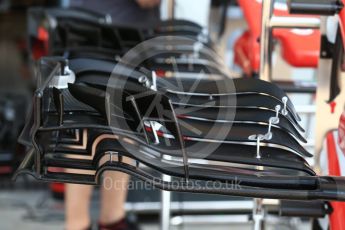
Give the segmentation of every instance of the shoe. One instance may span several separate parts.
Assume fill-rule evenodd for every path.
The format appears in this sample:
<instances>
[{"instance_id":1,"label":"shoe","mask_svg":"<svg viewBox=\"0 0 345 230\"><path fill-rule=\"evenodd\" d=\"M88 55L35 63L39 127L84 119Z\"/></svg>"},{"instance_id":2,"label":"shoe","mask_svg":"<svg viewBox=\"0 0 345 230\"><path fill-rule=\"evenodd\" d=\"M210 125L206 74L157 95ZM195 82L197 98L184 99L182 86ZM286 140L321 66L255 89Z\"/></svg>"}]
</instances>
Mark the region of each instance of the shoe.
<instances>
[{"instance_id":1,"label":"shoe","mask_svg":"<svg viewBox=\"0 0 345 230\"><path fill-rule=\"evenodd\" d=\"M99 222L98 229L101 230L139 230L138 224L126 218L123 218L123 219L115 223L105 225L100 223Z\"/></svg>"}]
</instances>

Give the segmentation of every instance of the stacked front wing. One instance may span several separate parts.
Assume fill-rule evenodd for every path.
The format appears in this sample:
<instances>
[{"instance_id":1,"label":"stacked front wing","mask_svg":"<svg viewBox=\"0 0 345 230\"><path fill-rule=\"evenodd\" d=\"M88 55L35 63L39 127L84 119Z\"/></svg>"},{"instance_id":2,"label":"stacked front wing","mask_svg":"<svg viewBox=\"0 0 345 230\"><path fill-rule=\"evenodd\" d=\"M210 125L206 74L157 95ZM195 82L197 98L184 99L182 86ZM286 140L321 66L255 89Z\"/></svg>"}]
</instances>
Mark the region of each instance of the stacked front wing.
<instances>
[{"instance_id":1,"label":"stacked front wing","mask_svg":"<svg viewBox=\"0 0 345 230\"><path fill-rule=\"evenodd\" d=\"M90 184L99 184L102 173L107 170L116 170L130 174L148 182L161 189L188 192L225 194L239 196L302 200L316 199L325 200L345 200L345 180L337 177L318 177L303 158L312 156L300 145L306 141L300 133L304 129L297 123L300 119L285 93L272 84L254 79L206 79L192 80L181 77L167 79L159 78L142 68L132 68L124 64L85 58L65 60L58 58L42 59L40 64L38 87L33 100L33 113L21 136L21 141L27 145L30 150L17 173L29 173L41 180ZM161 180L161 174L173 176L173 180L169 182ZM124 157L132 159L133 163L124 162ZM119 71L118 65L122 70L128 68L132 71Z\"/></svg>"}]
</instances>

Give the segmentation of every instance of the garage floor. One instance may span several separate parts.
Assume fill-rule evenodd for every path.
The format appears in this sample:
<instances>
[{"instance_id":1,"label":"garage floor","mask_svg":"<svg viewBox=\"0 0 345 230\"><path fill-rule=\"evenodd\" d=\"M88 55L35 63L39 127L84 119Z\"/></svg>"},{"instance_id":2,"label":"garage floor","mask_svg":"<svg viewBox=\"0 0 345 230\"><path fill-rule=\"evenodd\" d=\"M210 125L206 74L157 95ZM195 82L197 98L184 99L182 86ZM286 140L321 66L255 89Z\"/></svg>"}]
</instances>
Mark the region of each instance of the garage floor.
<instances>
[{"instance_id":1,"label":"garage floor","mask_svg":"<svg viewBox=\"0 0 345 230\"><path fill-rule=\"evenodd\" d=\"M25 229L28 230L60 230L64 228L63 202L54 200L48 192L44 190L21 191L16 189L15 191L6 190L0 191L0 216L1 230ZM201 223L185 224L176 226L172 226L171 230L182 230L186 229L191 230L207 230L211 228L215 230L236 229L252 229L252 225L250 221L242 221L245 216L235 216L222 219L232 224L223 222L223 224L211 223ZM311 228L308 222L300 222L294 219L287 220L281 219L279 223L275 222L275 224L268 224L268 229L300 229L302 230ZM141 217L141 228L144 230L154 230L159 229L158 219ZM97 219L97 198L93 199L91 212L95 223ZM196 216L201 222L205 220L201 218ZM220 215L216 215L213 217L219 219ZM175 216L175 223L177 218Z\"/></svg>"},{"instance_id":2,"label":"garage floor","mask_svg":"<svg viewBox=\"0 0 345 230\"><path fill-rule=\"evenodd\" d=\"M23 192L19 191L13 192L2 191L0 194L0 221L2 230L10 230L17 229L36 230L40 229L49 230L59 230L63 229L64 220L63 219L63 204L52 200L49 195L45 191L39 192L35 191L31 192ZM142 229L145 230L159 230L158 223L152 222L154 223L148 223L142 224ZM172 229L210 229L210 226L200 226L196 225L192 226L175 227ZM222 225L216 226L213 225L213 229L228 229L227 227ZM240 225L237 229L243 229L244 225ZM97 216L97 214L93 211L93 215ZM245 226L249 228L250 230L250 226Z\"/></svg>"}]
</instances>

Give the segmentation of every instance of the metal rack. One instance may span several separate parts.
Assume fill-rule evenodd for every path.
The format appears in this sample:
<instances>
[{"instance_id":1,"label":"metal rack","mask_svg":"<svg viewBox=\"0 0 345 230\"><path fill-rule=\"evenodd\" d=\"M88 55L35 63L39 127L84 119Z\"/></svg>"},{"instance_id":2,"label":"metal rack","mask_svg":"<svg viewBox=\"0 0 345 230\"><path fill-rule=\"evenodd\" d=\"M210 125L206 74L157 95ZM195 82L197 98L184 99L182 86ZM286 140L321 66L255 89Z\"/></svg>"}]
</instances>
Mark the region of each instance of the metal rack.
<instances>
[{"instance_id":1,"label":"metal rack","mask_svg":"<svg viewBox=\"0 0 345 230\"><path fill-rule=\"evenodd\" d=\"M262 25L260 41L260 73L259 75L260 79L267 81L272 81L272 59L273 39L272 30L276 28L287 28L285 29L293 28L316 29L320 28L320 18L291 17L274 16L273 13L275 0L262 0Z\"/></svg>"}]
</instances>

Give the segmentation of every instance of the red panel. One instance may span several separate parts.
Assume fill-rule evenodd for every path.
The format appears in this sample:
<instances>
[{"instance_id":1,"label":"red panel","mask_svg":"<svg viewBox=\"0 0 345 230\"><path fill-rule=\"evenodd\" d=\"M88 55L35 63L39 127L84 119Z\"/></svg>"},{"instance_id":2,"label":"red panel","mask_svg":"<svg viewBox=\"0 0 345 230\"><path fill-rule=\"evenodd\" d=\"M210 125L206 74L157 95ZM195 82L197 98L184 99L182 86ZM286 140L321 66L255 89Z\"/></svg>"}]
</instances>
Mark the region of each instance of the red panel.
<instances>
[{"instance_id":1,"label":"red panel","mask_svg":"<svg viewBox=\"0 0 345 230\"><path fill-rule=\"evenodd\" d=\"M254 38L250 36L250 32L246 31L236 42L234 46L234 60L236 64L240 66L246 75L251 76L253 72L254 73L258 73L260 64L260 48L259 43L255 40L253 41Z\"/></svg>"},{"instance_id":2,"label":"red panel","mask_svg":"<svg viewBox=\"0 0 345 230\"><path fill-rule=\"evenodd\" d=\"M297 34L293 30L281 29L276 29L273 33L275 38L276 38L281 42L282 48L282 55L285 60L291 65L297 67L311 67L315 68L318 64L320 48L321 40L321 36L319 30L310 30L310 34L305 35L301 35Z\"/></svg>"},{"instance_id":3,"label":"red panel","mask_svg":"<svg viewBox=\"0 0 345 230\"><path fill-rule=\"evenodd\" d=\"M45 28L41 27L38 27L38 39L44 41L48 41L49 37L49 33L48 32Z\"/></svg>"},{"instance_id":4,"label":"red panel","mask_svg":"<svg viewBox=\"0 0 345 230\"><path fill-rule=\"evenodd\" d=\"M343 45L345 48L345 8L344 8L340 11L339 16L340 21L339 19L340 24L341 32L343 40ZM342 0L342 1L345 6L345 0Z\"/></svg>"},{"instance_id":5,"label":"red panel","mask_svg":"<svg viewBox=\"0 0 345 230\"><path fill-rule=\"evenodd\" d=\"M235 62L241 66L245 73L249 75L247 71L259 72L260 54L259 39L261 32L261 2L257 0L238 0L239 5L241 7L249 28L247 32L240 37L236 43L234 48L235 56ZM320 45L320 34L319 30L311 30L311 34L303 35L297 34L294 30L288 29L275 29L273 33L274 38L278 39L282 45L282 57L291 65L297 67L310 67L315 68L318 64ZM295 17L288 14L288 11L284 9L275 9L273 15ZM302 17L308 17L304 15L299 15ZM250 67L247 66L249 61ZM310 17L316 17L315 15Z\"/></svg>"},{"instance_id":6,"label":"red panel","mask_svg":"<svg viewBox=\"0 0 345 230\"><path fill-rule=\"evenodd\" d=\"M345 111L344 111L341 116L338 129L338 142L339 146L341 149L344 155L345 153Z\"/></svg>"},{"instance_id":7,"label":"red panel","mask_svg":"<svg viewBox=\"0 0 345 230\"><path fill-rule=\"evenodd\" d=\"M45 28L41 27L38 27L37 32L37 39L36 37L32 39L32 48L31 46L33 58L35 60L37 60L43 56L49 55L48 54L48 44L49 36L48 32Z\"/></svg>"},{"instance_id":8,"label":"red panel","mask_svg":"<svg viewBox=\"0 0 345 230\"><path fill-rule=\"evenodd\" d=\"M62 183L51 183L50 186L51 191L55 193L64 193L65 191L65 185Z\"/></svg>"},{"instance_id":9,"label":"red panel","mask_svg":"<svg viewBox=\"0 0 345 230\"><path fill-rule=\"evenodd\" d=\"M9 166L0 166L0 174L9 174L13 172L13 168Z\"/></svg>"},{"instance_id":10,"label":"red panel","mask_svg":"<svg viewBox=\"0 0 345 230\"><path fill-rule=\"evenodd\" d=\"M261 3L255 0L238 0L238 3L242 10L247 23L249 28L250 33L254 36L259 37L261 33Z\"/></svg>"},{"instance_id":11,"label":"red panel","mask_svg":"<svg viewBox=\"0 0 345 230\"><path fill-rule=\"evenodd\" d=\"M327 145L328 161L328 165L329 175L334 176L340 176L341 174L337 152L336 147L336 141L335 143L333 132L329 132L327 135ZM331 202L331 203L333 210L332 214L330 216L330 229L333 230L345 230L345 203L343 202Z\"/></svg>"}]
</instances>

